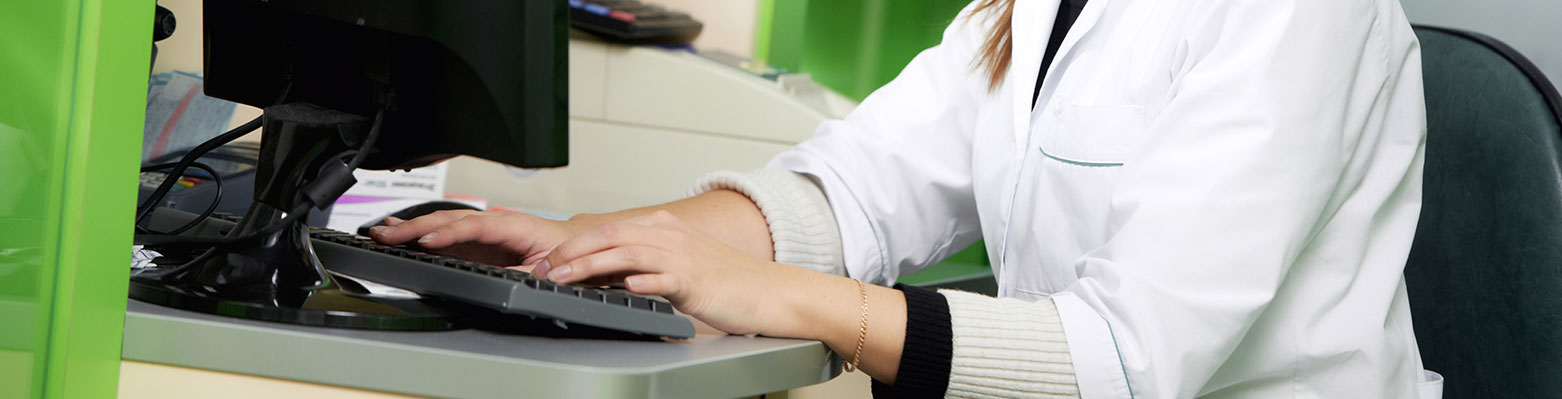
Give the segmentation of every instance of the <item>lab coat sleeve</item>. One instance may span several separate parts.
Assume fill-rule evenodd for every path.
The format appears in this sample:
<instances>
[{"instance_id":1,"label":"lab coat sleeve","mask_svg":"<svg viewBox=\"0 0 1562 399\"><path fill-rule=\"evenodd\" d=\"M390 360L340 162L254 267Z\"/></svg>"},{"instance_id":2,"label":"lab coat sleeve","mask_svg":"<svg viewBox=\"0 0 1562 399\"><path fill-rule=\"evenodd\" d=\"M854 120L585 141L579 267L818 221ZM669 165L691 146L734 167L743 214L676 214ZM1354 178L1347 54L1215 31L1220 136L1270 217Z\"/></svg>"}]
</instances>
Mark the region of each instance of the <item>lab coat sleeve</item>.
<instances>
[{"instance_id":1,"label":"lab coat sleeve","mask_svg":"<svg viewBox=\"0 0 1562 399\"><path fill-rule=\"evenodd\" d=\"M1385 112L1401 65L1413 54L1413 40L1385 40L1377 2L1343 2L1214 0L1204 3L1183 42L1187 58L1172 67L1173 94L1147 123L1143 138L1123 166L1110 204L1108 241L1087 251L1074 265L1080 279L1055 296L1084 397L1194 397L1218 371L1279 293L1294 262L1311 255L1304 250L1345 196L1367 184L1396 186L1412 180L1417 143L1413 135L1385 135L1380 132L1416 128L1421 121L1386 119ZM1363 182L1366 164L1404 165L1381 181Z\"/></svg>"},{"instance_id":2,"label":"lab coat sleeve","mask_svg":"<svg viewBox=\"0 0 1562 399\"><path fill-rule=\"evenodd\" d=\"M946 31L941 44L917 55L896 79L874 92L843 120L822 123L815 136L773 159L767 167L797 172L815 177L824 190L840 228L848 276L880 285L891 285L901 274L915 271L975 242L981 236L972 189L971 155L972 132L979 100L988 97L986 78L973 65L983 34L983 15L974 20L964 17L972 12L969 6Z\"/></svg>"}]
</instances>

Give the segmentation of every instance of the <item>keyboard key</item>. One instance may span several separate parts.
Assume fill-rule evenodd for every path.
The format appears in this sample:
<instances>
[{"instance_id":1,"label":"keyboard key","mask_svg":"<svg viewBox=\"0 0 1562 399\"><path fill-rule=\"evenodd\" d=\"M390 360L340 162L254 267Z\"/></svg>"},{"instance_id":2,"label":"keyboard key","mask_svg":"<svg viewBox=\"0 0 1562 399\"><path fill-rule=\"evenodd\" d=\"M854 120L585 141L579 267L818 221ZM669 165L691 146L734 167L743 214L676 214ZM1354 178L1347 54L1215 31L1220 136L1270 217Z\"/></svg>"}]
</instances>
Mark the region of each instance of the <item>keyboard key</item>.
<instances>
[{"instance_id":1,"label":"keyboard key","mask_svg":"<svg viewBox=\"0 0 1562 399\"><path fill-rule=\"evenodd\" d=\"M577 288L565 285L555 285L553 290L555 293L564 294L569 296L573 296L578 297Z\"/></svg>"},{"instance_id":2,"label":"keyboard key","mask_svg":"<svg viewBox=\"0 0 1562 399\"><path fill-rule=\"evenodd\" d=\"M610 292L605 294L604 298L604 302L611 304L623 306L628 306L628 297L617 293Z\"/></svg>"},{"instance_id":3,"label":"keyboard key","mask_svg":"<svg viewBox=\"0 0 1562 399\"><path fill-rule=\"evenodd\" d=\"M657 312L661 313L670 314L674 314L674 307L670 303L656 300L650 301L652 309Z\"/></svg>"},{"instance_id":4,"label":"keyboard key","mask_svg":"<svg viewBox=\"0 0 1562 399\"><path fill-rule=\"evenodd\" d=\"M629 297L630 306L636 309L645 310L649 311L653 309L650 302L648 299L641 297Z\"/></svg>"},{"instance_id":5,"label":"keyboard key","mask_svg":"<svg viewBox=\"0 0 1562 399\"><path fill-rule=\"evenodd\" d=\"M531 279L531 275L523 271L511 269L507 269L505 273L505 278L509 280L516 281L525 281Z\"/></svg>"}]
</instances>

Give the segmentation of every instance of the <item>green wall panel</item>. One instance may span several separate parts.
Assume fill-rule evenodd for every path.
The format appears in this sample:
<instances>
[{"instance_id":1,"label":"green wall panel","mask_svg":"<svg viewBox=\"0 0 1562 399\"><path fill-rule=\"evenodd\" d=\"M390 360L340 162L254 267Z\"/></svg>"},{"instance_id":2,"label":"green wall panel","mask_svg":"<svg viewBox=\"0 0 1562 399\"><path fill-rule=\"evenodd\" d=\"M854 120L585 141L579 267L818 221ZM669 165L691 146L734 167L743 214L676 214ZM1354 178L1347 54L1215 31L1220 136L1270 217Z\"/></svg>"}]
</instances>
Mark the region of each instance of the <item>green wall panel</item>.
<instances>
[{"instance_id":1,"label":"green wall panel","mask_svg":"<svg viewBox=\"0 0 1562 399\"><path fill-rule=\"evenodd\" d=\"M762 2L756 42L756 58L787 70L812 74L814 80L847 96L859 100L894 78L915 55L939 42L944 30L969 0L842 0L836 1L768 0Z\"/></svg>"},{"instance_id":2,"label":"green wall panel","mask_svg":"<svg viewBox=\"0 0 1562 399\"><path fill-rule=\"evenodd\" d=\"M0 1L0 91L7 95L0 103L0 327L0 398L37 397L110 397L115 396L124 311L133 203L145 94L153 1L146 0Z\"/></svg>"}]
</instances>

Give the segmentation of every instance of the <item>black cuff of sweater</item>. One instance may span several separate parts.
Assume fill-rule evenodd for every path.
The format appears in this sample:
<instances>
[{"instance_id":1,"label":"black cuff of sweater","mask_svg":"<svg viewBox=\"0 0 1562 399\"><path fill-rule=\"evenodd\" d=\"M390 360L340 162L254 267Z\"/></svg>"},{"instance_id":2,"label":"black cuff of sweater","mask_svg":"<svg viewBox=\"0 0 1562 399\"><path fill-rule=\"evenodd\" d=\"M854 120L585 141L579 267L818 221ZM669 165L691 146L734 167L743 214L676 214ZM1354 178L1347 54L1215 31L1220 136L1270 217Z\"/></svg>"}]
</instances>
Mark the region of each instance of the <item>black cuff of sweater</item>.
<instances>
[{"instance_id":1,"label":"black cuff of sweater","mask_svg":"<svg viewBox=\"0 0 1562 399\"><path fill-rule=\"evenodd\" d=\"M935 291L897 283L894 288L901 290L905 296L907 310L906 335L894 387L885 385L875 380L871 386L874 398L942 398L947 390L951 368L952 348L951 318L947 298Z\"/></svg>"}]
</instances>

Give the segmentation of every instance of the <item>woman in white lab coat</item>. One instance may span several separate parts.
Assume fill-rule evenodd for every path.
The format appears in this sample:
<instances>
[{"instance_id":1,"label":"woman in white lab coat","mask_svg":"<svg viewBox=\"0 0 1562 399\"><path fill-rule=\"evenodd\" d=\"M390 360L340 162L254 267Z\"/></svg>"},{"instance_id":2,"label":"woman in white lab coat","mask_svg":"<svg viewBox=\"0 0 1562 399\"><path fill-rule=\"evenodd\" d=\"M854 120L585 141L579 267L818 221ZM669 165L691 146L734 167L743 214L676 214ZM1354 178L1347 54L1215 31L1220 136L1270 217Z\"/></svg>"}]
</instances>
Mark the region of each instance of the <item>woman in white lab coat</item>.
<instances>
[{"instance_id":1,"label":"woman in white lab coat","mask_svg":"<svg viewBox=\"0 0 1562 399\"><path fill-rule=\"evenodd\" d=\"M877 393L937 397L1417 397L1426 388L1401 275L1419 213L1425 125L1418 45L1396 0L978 0L948 28L940 45L924 52L844 120L824 124L816 137L779 156L764 171L713 173L687 201L553 223L515 212L442 212L374 232L377 239L522 265L562 283L623 281L631 292L664 296L683 312L730 333L819 339L877 381ZM886 285L981 239L985 240L999 286L998 297Z\"/></svg>"}]
</instances>

